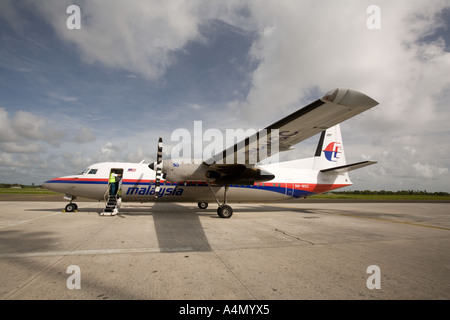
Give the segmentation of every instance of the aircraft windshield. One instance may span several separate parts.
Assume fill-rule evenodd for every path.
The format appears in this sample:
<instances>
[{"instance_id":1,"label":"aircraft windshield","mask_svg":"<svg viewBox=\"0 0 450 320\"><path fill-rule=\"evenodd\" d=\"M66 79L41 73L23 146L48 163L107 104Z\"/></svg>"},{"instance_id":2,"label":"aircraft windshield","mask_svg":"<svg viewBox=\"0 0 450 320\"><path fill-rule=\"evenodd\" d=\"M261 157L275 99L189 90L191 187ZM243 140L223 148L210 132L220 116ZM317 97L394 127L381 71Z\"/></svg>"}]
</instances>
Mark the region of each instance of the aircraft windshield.
<instances>
[{"instance_id":1,"label":"aircraft windshield","mask_svg":"<svg viewBox=\"0 0 450 320\"><path fill-rule=\"evenodd\" d=\"M83 170L79 175L82 175L87 174L87 173L90 169L91 168L87 168Z\"/></svg>"}]
</instances>

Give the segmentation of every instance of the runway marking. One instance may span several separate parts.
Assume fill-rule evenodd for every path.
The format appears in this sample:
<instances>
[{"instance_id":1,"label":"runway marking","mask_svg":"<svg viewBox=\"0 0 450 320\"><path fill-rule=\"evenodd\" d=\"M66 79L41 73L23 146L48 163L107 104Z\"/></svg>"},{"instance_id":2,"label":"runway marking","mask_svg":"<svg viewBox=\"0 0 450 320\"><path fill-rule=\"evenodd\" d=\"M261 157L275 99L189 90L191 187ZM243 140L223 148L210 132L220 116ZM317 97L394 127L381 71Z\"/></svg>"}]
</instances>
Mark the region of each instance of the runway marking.
<instances>
[{"instance_id":1,"label":"runway marking","mask_svg":"<svg viewBox=\"0 0 450 320\"><path fill-rule=\"evenodd\" d=\"M34 218L21 221L16 222L3 226L0 227L0 229L6 228L17 225L25 223L36 220L40 219L54 215L61 214L61 212L55 212L57 213L52 213L42 216Z\"/></svg>"},{"instance_id":2,"label":"runway marking","mask_svg":"<svg viewBox=\"0 0 450 320\"><path fill-rule=\"evenodd\" d=\"M36 220L44 218L55 215L62 214L72 214L62 211L60 212L50 213L46 215L30 219L20 221L16 221L10 224L4 225L5 226L0 226L0 229L8 228L9 227L18 225ZM79 206L79 208L85 208L91 206L91 204L85 204L87 205ZM75 214L79 213L77 212L73 213Z\"/></svg>"},{"instance_id":3,"label":"runway marking","mask_svg":"<svg viewBox=\"0 0 450 320\"><path fill-rule=\"evenodd\" d=\"M334 213L334 212L330 214L335 214L345 216L355 217L358 218L375 220L380 221L397 223L423 227L450 231L450 228L442 227L435 226L422 224L405 221L394 220L379 218L371 217L367 217L350 214L338 213Z\"/></svg>"},{"instance_id":4,"label":"runway marking","mask_svg":"<svg viewBox=\"0 0 450 320\"><path fill-rule=\"evenodd\" d=\"M138 253L155 253L178 252L185 252L194 251L196 248L188 247L175 248L139 248L117 249L100 249L84 250L62 251L36 252L14 253L4 253L0 254L0 259L7 258L20 258L37 257L60 256L92 255L115 254Z\"/></svg>"},{"instance_id":5,"label":"runway marking","mask_svg":"<svg viewBox=\"0 0 450 320\"><path fill-rule=\"evenodd\" d=\"M354 217L357 218L374 220L386 222L390 222L404 224L415 226L445 230L450 231L450 228L435 226L416 223L406 221L394 220L379 218L362 216L353 214L348 214L344 213L334 212L327 211L326 213L344 216ZM276 205L272 204L272 206L284 208L295 209L301 209L301 208L290 206L286 206Z\"/></svg>"}]
</instances>

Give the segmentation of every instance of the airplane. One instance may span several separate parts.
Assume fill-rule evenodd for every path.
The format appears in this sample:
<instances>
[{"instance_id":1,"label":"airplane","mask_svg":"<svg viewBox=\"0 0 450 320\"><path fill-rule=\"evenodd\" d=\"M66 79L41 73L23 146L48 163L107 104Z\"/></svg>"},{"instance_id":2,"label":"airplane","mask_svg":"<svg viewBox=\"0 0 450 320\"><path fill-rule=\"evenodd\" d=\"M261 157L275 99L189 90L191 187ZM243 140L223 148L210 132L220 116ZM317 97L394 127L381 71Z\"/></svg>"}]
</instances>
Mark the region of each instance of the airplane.
<instances>
[{"instance_id":1,"label":"airplane","mask_svg":"<svg viewBox=\"0 0 450 320\"><path fill-rule=\"evenodd\" d=\"M200 163L191 160L162 160L163 150L162 138L158 140L157 159L154 163L105 162L93 164L79 174L55 178L45 182L42 187L56 192L65 194L64 199L71 201L65 207L66 212L77 211L77 205L73 202L78 196L106 202L105 210L99 215L117 215L122 202L197 202L199 209L206 209L209 203L214 201L218 204L217 213L220 218L230 218L233 214L233 210L229 203L253 202L264 203L298 199L352 185L348 172L357 169L375 164L375 161L363 161L350 164L346 163L340 127L340 123L376 106L378 102L358 91L345 88L338 88L329 92L324 96L278 121L264 129L265 136L260 131L231 147ZM273 155L293 149L293 145L320 133L320 137L314 156L307 158L275 163L262 163ZM111 193L109 179L112 173L121 177L117 185L117 191ZM250 154L257 152L255 164L249 161ZM272 148L271 143L277 138L277 148Z\"/></svg>"}]
</instances>

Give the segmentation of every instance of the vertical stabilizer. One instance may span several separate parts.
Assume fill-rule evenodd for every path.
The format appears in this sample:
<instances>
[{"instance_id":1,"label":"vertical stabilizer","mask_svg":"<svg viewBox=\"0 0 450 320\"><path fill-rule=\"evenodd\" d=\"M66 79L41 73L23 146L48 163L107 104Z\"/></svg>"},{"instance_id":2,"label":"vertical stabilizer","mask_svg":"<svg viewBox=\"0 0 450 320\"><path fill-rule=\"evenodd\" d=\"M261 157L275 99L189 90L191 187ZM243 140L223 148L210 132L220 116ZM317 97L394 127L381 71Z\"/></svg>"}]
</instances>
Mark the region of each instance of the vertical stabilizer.
<instances>
[{"instance_id":1,"label":"vertical stabilizer","mask_svg":"<svg viewBox=\"0 0 450 320\"><path fill-rule=\"evenodd\" d=\"M322 132L317 147L315 154L314 159L313 169L317 170L321 170L327 168L342 166L346 164L345 156L340 127L339 124Z\"/></svg>"}]
</instances>

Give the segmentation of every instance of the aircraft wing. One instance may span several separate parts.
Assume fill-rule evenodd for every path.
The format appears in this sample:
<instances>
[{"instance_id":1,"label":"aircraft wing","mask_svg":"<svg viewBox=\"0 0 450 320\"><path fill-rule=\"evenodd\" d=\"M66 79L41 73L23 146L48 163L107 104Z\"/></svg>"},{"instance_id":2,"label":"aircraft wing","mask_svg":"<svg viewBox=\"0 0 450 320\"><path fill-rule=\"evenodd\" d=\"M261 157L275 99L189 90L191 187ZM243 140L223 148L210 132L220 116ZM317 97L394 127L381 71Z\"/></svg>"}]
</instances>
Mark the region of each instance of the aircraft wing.
<instances>
[{"instance_id":1,"label":"aircraft wing","mask_svg":"<svg viewBox=\"0 0 450 320\"><path fill-rule=\"evenodd\" d=\"M323 97L300 109L240 142L239 142L223 151L208 159L204 163L219 172L223 170L230 170L227 166L242 165L250 167L261 161L282 151L290 150L292 146L321 132L377 105L379 103L363 93L350 89L339 88L329 92Z\"/></svg>"}]
</instances>

